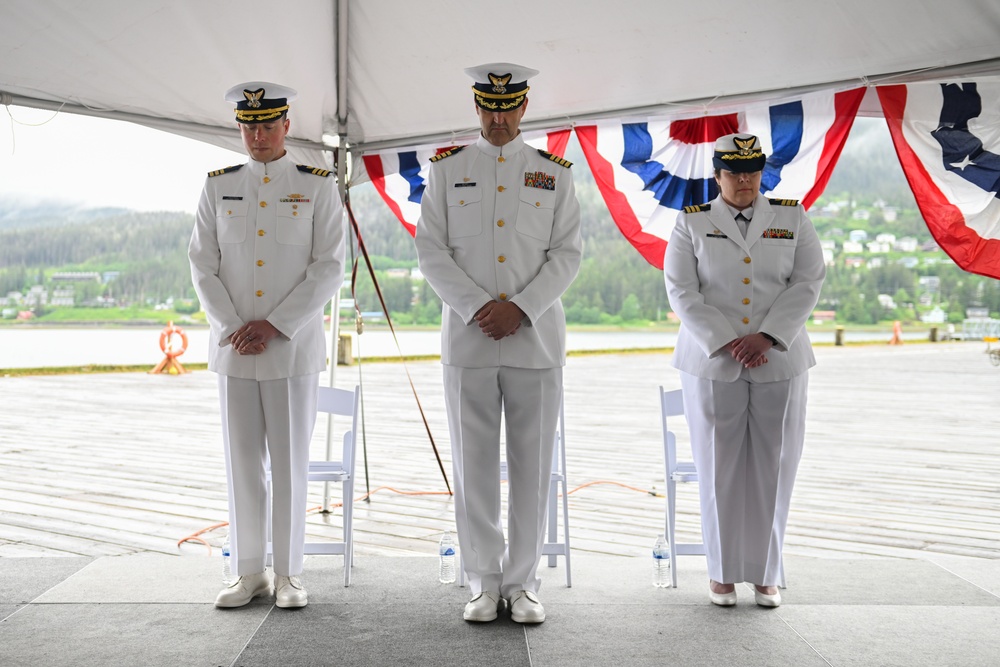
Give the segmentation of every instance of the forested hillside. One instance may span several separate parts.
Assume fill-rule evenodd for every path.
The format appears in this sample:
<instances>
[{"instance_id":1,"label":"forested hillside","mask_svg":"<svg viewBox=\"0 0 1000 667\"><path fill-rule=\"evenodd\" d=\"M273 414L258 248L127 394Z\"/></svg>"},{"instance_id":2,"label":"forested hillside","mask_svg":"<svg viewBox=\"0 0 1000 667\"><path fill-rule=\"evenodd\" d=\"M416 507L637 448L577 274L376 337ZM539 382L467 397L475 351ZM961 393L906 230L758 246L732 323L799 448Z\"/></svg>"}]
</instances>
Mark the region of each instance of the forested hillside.
<instances>
[{"instance_id":1,"label":"forested hillside","mask_svg":"<svg viewBox=\"0 0 1000 667\"><path fill-rule=\"evenodd\" d=\"M830 269L818 309L837 311L838 321L868 323L889 319L914 320L921 311L940 306L952 321L961 321L968 306L986 307L991 314L1000 311L1000 281L964 273L935 248L906 183L882 122L860 119L822 198L810 213L821 237L837 244L836 261ZM75 305L87 304L102 296L105 304L150 305L194 299L186 253L194 216L179 212L139 213L117 209L79 210L44 204L25 209L0 200L0 297L41 285L51 291L61 286L51 278L58 272L97 272L102 280L73 283ZM579 276L563 299L569 322L610 324L665 319L668 308L661 272L645 262L616 229L577 145L572 142L567 158L579 164L573 167L581 209L584 258ZM439 320L440 302L424 282L412 280L404 270L417 266L413 241L369 183L351 190L351 204L390 310L401 323L434 323ZM886 253L880 262L850 263L841 248L851 230L913 238L925 247L906 256L897 252ZM381 310L362 265L357 286L358 302L363 311ZM938 279L930 289L920 279L931 275ZM891 306L878 295L892 297ZM348 259L357 252L352 243Z\"/></svg>"}]
</instances>

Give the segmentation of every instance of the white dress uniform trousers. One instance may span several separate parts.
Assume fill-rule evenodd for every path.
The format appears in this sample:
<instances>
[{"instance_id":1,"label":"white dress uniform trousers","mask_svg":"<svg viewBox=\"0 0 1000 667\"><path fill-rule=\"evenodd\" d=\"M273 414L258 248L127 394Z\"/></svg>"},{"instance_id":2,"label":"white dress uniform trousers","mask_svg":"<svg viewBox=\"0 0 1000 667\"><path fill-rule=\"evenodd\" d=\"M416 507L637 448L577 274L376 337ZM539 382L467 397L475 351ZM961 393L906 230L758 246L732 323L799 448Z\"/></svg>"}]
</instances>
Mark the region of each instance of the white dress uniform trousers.
<instances>
[{"instance_id":1,"label":"white dress uniform trousers","mask_svg":"<svg viewBox=\"0 0 1000 667\"><path fill-rule=\"evenodd\" d=\"M472 594L487 590L509 597L518 590L538 591L536 572L540 560L556 424L562 393L562 367L565 363L565 320L560 298L575 277L581 260L580 217L569 163L526 146L521 135L499 148L482 139L432 163L415 239L421 271L443 301L442 358L455 480L457 531ZM473 317L486 303L512 301L526 314L516 334L495 341L482 333ZM501 412L505 414L508 470L509 549L505 549L500 513L499 462Z\"/></svg>"},{"instance_id":2,"label":"white dress uniform trousers","mask_svg":"<svg viewBox=\"0 0 1000 667\"><path fill-rule=\"evenodd\" d=\"M273 481L272 496L273 564L276 575L295 576L302 572L309 444L315 421L318 374L327 367L327 349L322 310L342 284L344 271L345 229L342 205L329 171L292 164L287 155L266 164L251 159L248 164L210 173L203 191L189 248L194 285L211 327L208 369L218 373L229 493L231 548L234 575L263 572L266 553L264 491L265 464L269 457ZM240 355L230 346L229 337L246 322L267 319L279 332L261 355Z\"/></svg>"},{"instance_id":3,"label":"white dress uniform trousers","mask_svg":"<svg viewBox=\"0 0 1000 667\"><path fill-rule=\"evenodd\" d=\"M798 203L757 196L745 238L721 196L709 204L681 214L669 241L663 268L670 303L682 322L672 362L680 373L695 463L698 470L703 532L710 578L721 583L749 582L769 586L780 582L781 553L793 484L803 447L808 369L816 363L804 326L818 300L826 269L815 230ZM723 349L731 340L757 332L770 334L777 342L767 354L768 364L747 370Z\"/></svg>"}]
</instances>

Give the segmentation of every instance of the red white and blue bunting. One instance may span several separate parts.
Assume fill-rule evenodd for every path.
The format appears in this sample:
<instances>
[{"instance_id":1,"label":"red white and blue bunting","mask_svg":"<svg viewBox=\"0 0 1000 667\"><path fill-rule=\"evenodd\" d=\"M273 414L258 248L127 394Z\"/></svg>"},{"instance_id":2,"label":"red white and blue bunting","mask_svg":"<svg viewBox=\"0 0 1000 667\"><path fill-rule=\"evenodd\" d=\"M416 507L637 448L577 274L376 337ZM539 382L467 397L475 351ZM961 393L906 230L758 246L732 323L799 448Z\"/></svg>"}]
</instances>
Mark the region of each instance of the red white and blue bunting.
<instances>
[{"instance_id":1,"label":"red white and blue bunting","mask_svg":"<svg viewBox=\"0 0 1000 667\"><path fill-rule=\"evenodd\" d=\"M977 83L923 83L881 87L877 90L896 151L926 224L939 245L960 267L970 272L1000 278L1000 106L1000 81L995 79Z\"/></svg>"}]
</instances>

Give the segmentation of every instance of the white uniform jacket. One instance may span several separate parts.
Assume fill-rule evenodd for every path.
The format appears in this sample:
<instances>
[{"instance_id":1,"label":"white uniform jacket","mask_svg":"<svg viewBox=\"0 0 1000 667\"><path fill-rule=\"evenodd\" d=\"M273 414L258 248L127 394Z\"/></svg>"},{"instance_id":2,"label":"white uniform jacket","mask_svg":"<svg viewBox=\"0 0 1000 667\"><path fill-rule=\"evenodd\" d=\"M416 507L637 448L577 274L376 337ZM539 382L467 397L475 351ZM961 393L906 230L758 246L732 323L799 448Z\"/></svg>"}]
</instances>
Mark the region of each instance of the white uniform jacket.
<instances>
[{"instance_id":1,"label":"white uniform jacket","mask_svg":"<svg viewBox=\"0 0 1000 667\"><path fill-rule=\"evenodd\" d=\"M560 298L575 278L581 263L580 214L569 164L557 157L549 158L525 144L520 134L502 147L494 146L480 136L478 142L432 163L422 202L422 211L415 238L420 270L443 302L442 355L443 364L472 368L506 366L526 368L551 368L565 365L565 319ZM517 305L526 315L517 333L496 341L483 334L473 317L486 303L505 299Z\"/></svg>"},{"instance_id":2,"label":"white uniform jacket","mask_svg":"<svg viewBox=\"0 0 1000 667\"><path fill-rule=\"evenodd\" d=\"M760 331L777 339L777 344L767 353L768 363L748 371L750 382L768 382L789 379L816 365L805 325L817 303L826 271L818 237L802 206L792 200L770 200L758 194L753 204L754 213L745 240L721 196L706 206L710 209L679 214L665 253L664 274L669 301L681 322L672 364L681 371L703 378L731 382L739 378L744 367L721 349L731 340Z\"/></svg>"},{"instance_id":3,"label":"white uniform jacket","mask_svg":"<svg viewBox=\"0 0 1000 667\"><path fill-rule=\"evenodd\" d=\"M323 322L323 309L344 281L345 226L342 205L329 171L295 166L287 155L266 164L252 160L246 165L210 173L201 196L189 249L194 286L210 324L209 369L221 374L252 380L270 380L320 372L326 368L327 350ZM247 321L267 319L281 334L269 342L266 351L259 355L237 355L228 338Z\"/></svg>"}]
</instances>

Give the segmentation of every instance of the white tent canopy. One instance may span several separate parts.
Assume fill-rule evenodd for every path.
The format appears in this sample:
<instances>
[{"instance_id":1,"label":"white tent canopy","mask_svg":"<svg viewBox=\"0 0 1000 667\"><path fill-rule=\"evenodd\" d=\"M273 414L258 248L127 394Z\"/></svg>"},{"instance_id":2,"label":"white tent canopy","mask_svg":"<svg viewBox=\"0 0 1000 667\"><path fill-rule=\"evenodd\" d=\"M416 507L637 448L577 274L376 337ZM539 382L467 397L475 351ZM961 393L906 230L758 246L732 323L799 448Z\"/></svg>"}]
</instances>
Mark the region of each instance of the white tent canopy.
<instances>
[{"instance_id":1,"label":"white tent canopy","mask_svg":"<svg viewBox=\"0 0 1000 667\"><path fill-rule=\"evenodd\" d=\"M286 3L257 0L6 0L0 7L0 102L124 119L240 150L231 105L222 101L223 90L244 80L275 81L298 89L289 144L297 158L319 163L317 151L337 145L361 151L471 137L475 130L472 98L463 67L490 61L520 62L542 71L533 81L525 129L570 125L582 119L663 115L693 116L755 100L782 97L808 90L1000 73L1000 3L995 0L763 0L750 4L728 0L620 0L616 2L509 0L505 2L381 0L298 0Z\"/></svg>"}]
</instances>

